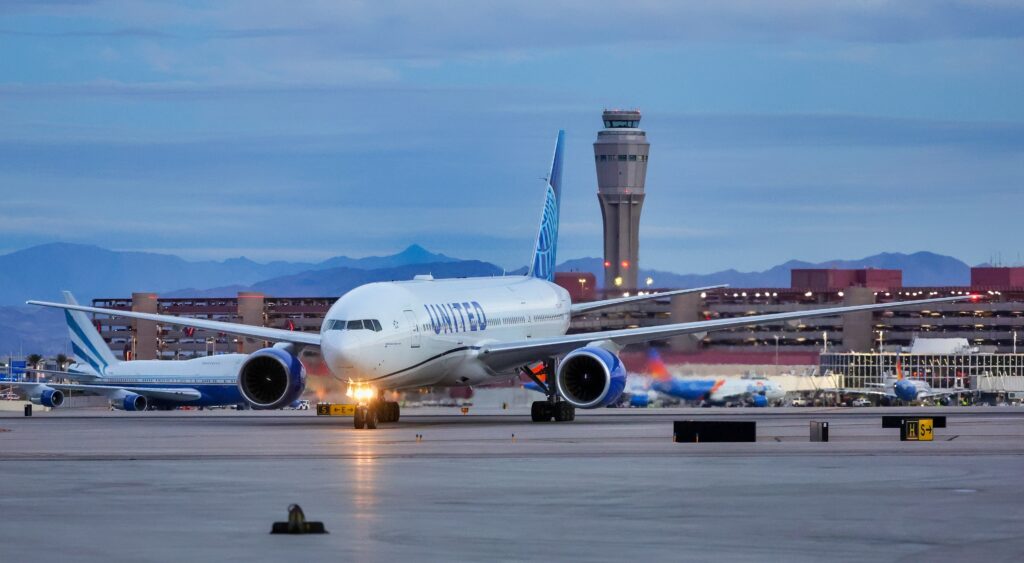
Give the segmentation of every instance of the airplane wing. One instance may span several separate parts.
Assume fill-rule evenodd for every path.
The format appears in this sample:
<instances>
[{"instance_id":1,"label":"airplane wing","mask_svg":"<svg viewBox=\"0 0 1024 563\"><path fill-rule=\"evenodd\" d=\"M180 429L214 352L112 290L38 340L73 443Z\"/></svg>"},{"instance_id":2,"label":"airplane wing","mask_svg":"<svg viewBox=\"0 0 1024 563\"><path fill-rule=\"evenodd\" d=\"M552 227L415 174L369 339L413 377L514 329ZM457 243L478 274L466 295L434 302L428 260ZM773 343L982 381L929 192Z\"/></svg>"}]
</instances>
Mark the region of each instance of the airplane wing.
<instances>
[{"instance_id":1,"label":"airplane wing","mask_svg":"<svg viewBox=\"0 0 1024 563\"><path fill-rule=\"evenodd\" d=\"M55 370L32 368L23 368L26 374L38 372L43 374L59 376L67 379L78 380L93 380L101 378L96 374L84 372Z\"/></svg>"},{"instance_id":2,"label":"airplane wing","mask_svg":"<svg viewBox=\"0 0 1024 563\"><path fill-rule=\"evenodd\" d=\"M294 331L226 322L201 319L100 308L70 304L36 301L27 301L27 304L93 313L116 317L131 318L178 326L193 327L262 340L317 346L320 346L320 334Z\"/></svg>"},{"instance_id":3,"label":"airplane wing","mask_svg":"<svg viewBox=\"0 0 1024 563\"><path fill-rule=\"evenodd\" d=\"M894 397L895 395L891 390L885 391L880 389L850 388L828 388L818 390L825 393L839 393L849 395L864 395L886 397Z\"/></svg>"},{"instance_id":4,"label":"airplane wing","mask_svg":"<svg viewBox=\"0 0 1024 563\"><path fill-rule=\"evenodd\" d=\"M577 304L573 304L570 311L572 315L576 315L591 311L615 306L633 302L654 299L663 298L676 295L687 294L702 292L728 287L727 283L726 284L684 289L668 291L652 294L631 296Z\"/></svg>"},{"instance_id":5,"label":"airplane wing","mask_svg":"<svg viewBox=\"0 0 1024 563\"><path fill-rule=\"evenodd\" d=\"M202 395L198 390L190 388L159 388L124 386L106 385L70 384L43 382L15 382L11 383L5 382L5 386L9 384L20 387L30 387L40 385L64 391L75 391L93 395L107 396L109 398L116 398L118 392L125 391L144 396L148 399L156 399L180 401L188 401L200 399Z\"/></svg>"},{"instance_id":6,"label":"airplane wing","mask_svg":"<svg viewBox=\"0 0 1024 563\"><path fill-rule=\"evenodd\" d=\"M970 392L970 389L960 388L956 388L952 389L945 389L941 391L937 391L933 389L931 392L924 394L920 394L917 399L926 399L939 397L943 397L951 395L955 395L967 392Z\"/></svg>"},{"instance_id":7,"label":"airplane wing","mask_svg":"<svg viewBox=\"0 0 1024 563\"><path fill-rule=\"evenodd\" d=\"M626 345L682 335L790 320L830 316L863 311L886 310L965 300L970 296L949 297L888 303L825 308L760 315L627 329L571 334L559 337L490 343L482 346L478 358L495 371L504 371L544 357L562 355L582 346L593 345L616 350Z\"/></svg>"}]
</instances>

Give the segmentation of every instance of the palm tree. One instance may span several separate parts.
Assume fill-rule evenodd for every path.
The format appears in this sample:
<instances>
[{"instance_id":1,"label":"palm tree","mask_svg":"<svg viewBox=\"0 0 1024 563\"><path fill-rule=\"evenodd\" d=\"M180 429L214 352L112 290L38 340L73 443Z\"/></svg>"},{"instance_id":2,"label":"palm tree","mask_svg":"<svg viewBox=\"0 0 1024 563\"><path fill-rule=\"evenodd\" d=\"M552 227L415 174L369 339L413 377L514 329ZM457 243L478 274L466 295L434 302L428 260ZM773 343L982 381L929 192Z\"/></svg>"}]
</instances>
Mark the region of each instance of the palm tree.
<instances>
[{"instance_id":1,"label":"palm tree","mask_svg":"<svg viewBox=\"0 0 1024 563\"><path fill-rule=\"evenodd\" d=\"M65 370L70 362L70 358L64 354L57 354L55 358L56 363L59 371Z\"/></svg>"},{"instance_id":2,"label":"palm tree","mask_svg":"<svg viewBox=\"0 0 1024 563\"><path fill-rule=\"evenodd\" d=\"M39 363L43 361L43 356L36 354L29 354L26 358L27 365L29 369L39 369ZM39 382L39 375L37 371L35 381Z\"/></svg>"},{"instance_id":3,"label":"palm tree","mask_svg":"<svg viewBox=\"0 0 1024 563\"><path fill-rule=\"evenodd\" d=\"M36 354L31 354L26 357L27 363L29 367L35 369L39 369L39 363L43 360L43 356Z\"/></svg>"}]
</instances>

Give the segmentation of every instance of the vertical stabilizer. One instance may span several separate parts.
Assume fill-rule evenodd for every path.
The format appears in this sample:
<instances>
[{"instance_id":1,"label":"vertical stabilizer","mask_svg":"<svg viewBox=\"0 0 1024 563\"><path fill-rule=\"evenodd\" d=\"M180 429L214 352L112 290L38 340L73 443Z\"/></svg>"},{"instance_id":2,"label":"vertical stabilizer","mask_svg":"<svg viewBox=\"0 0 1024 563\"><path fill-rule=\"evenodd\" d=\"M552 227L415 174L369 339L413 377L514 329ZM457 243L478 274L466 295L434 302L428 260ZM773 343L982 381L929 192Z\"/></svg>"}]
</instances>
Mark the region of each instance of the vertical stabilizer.
<instances>
[{"instance_id":1,"label":"vertical stabilizer","mask_svg":"<svg viewBox=\"0 0 1024 563\"><path fill-rule=\"evenodd\" d=\"M654 379L660 381L666 381L671 379L671 375L660 355L656 349L652 347L648 350L647 373Z\"/></svg>"},{"instance_id":2,"label":"vertical stabilizer","mask_svg":"<svg viewBox=\"0 0 1024 563\"><path fill-rule=\"evenodd\" d=\"M539 233L537 238L533 260L530 269L529 276L543 279L550 281L554 280L558 234L559 215L565 134L564 130L559 130L552 163L545 192L545 200Z\"/></svg>"},{"instance_id":3,"label":"vertical stabilizer","mask_svg":"<svg viewBox=\"0 0 1024 563\"><path fill-rule=\"evenodd\" d=\"M119 362L113 355L109 348L85 313L80 311L64 310L74 358L79 364L91 366L99 375L104 374L107 367ZM63 292L66 303L78 305L73 295L68 291Z\"/></svg>"}]
</instances>

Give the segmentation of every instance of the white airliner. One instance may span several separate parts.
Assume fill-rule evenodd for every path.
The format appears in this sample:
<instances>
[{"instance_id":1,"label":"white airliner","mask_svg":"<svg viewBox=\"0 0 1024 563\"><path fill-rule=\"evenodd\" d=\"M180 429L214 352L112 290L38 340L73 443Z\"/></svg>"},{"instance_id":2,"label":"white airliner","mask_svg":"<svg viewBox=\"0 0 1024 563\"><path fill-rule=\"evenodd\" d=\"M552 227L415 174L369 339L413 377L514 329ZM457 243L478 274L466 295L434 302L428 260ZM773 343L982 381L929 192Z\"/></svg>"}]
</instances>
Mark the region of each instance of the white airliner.
<instances>
[{"instance_id":1,"label":"white airliner","mask_svg":"<svg viewBox=\"0 0 1024 563\"><path fill-rule=\"evenodd\" d=\"M75 363L68 367L68 371L32 370L71 380L77 383L29 382L15 382L11 384L21 388L33 403L54 408L62 406L65 401L64 393L69 391L106 397L115 409L130 411L143 411L150 407L168 409L180 406L227 406L248 404L240 394L237 377L241 366L250 356L246 354L228 354L177 361L146 360L120 361L115 358L98 332L83 312L65 309L65 314ZM291 376L297 380L305 380L301 363L295 360L290 363ZM71 305L78 304L69 292L64 292L66 302Z\"/></svg>"},{"instance_id":2,"label":"white airliner","mask_svg":"<svg viewBox=\"0 0 1024 563\"><path fill-rule=\"evenodd\" d=\"M615 402L624 389L627 374L617 354L624 345L694 333L803 318L830 316L851 312L891 309L963 299L945 298L812 310L566 335L572 316L600 308L692 290L629 297L574 305L567 291L553 282L558 229L565 132L560 131L546 188L542 218L531 267L526 276L441 280L422 275L411 281L374 283L357 287L340 298L328 311L318 334L224 322L34 301L28 303L91 313L153 321L165 325L192 326L272 342L277 344L252 354L239 368L238 386L243 397L256 408L278 408L294 401L301 394L304 380L292 368L302 347L318 346L331 373L350 382L349 393L362 403L354 418L355 428L375 428L378 423L398 420L398 403L382 401L383 390L437 386L477 385L517 374L542 361L549 385L537 380L549 398L532 404L533 421L573 421L576 408L593 409Z\"/></svg>"}]
</instances>

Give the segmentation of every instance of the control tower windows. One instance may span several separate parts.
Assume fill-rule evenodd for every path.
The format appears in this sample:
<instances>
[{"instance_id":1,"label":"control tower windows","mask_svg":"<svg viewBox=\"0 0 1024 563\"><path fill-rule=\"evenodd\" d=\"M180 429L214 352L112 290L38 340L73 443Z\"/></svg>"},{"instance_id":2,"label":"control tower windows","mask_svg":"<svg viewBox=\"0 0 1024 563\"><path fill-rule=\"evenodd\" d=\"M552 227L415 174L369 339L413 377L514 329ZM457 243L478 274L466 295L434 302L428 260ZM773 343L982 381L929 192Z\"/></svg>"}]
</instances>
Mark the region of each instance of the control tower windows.
<instances>
[{"instance_id":1,"label":"control tower windows","mask_svg":"<svg viewBox=\"0 0 1024 563\"><path fill-rule=\"evenodd\" d=\"M637 128L639 122L635 120L605 120L604 123L606 128Z\"/></svg>"}]
</instances>

